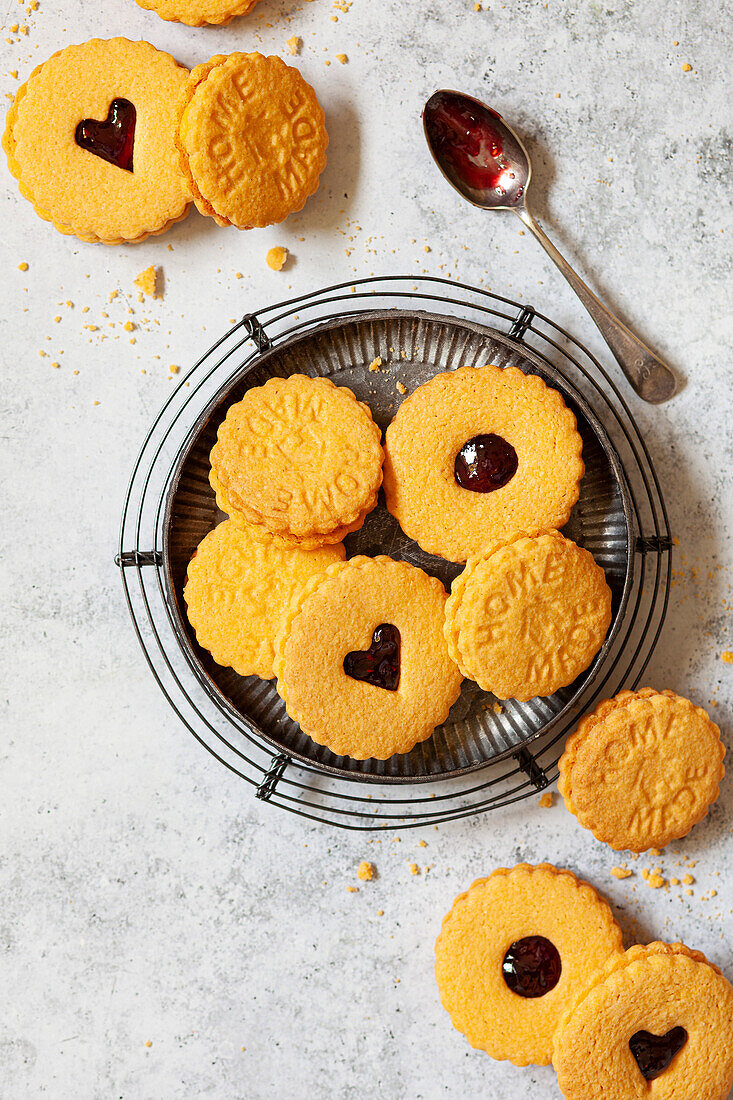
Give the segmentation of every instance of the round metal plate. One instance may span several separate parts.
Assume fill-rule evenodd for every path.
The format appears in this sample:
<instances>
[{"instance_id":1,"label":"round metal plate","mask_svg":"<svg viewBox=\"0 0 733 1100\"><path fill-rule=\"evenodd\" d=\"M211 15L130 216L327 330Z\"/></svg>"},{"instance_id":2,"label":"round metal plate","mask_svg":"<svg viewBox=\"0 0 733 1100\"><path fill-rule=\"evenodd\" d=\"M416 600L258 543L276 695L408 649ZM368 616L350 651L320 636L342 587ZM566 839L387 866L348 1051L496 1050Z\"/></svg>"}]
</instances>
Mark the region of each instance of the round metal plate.
<instances>
[{"instance_id":1,"label":"round metal plate","mask_svg":"<svg viewBox=\"0 0 733 1100\"><path fill-rule=\"evenodd\" d=\"M584 397L563 375L518 341L490 327L420 312L375 311L321 324L262 353L246 369L235 372L198 417L179 456L168 491L163 529L163 573L178 638L204 686L216 693L222 705L278 749L327 772L351 779L415 782L454 777L498 760L554 727L589 688L606 660L624 615L632 579L632 513L623 469L610 439ZM573 684L551 696L524 703L497 700L467 680L447 722L412 752L383 761L340 758L315 743L288 717L273 682L239 675L219 665L197 643L186 618L182 592L188 563L204 535L222 518L208 482L209 454L228 407L252 387L262 385L269 377L299 373L326 377L349 388L371 407L376 422L385 430L404 397L439 372L490 362L538 374L561 393L576 415L584 446L585 473L579 500L563 533L588 549L605 572L613 597L613 619L605 644L590 667ZM403 533L381 501L361 530L346 538L347 554L384 554L409 561L441 579L447 588L462 568L427 554ZM378 372L368 370L375 358L383 360Z\"/></svg>"}]
</instances>

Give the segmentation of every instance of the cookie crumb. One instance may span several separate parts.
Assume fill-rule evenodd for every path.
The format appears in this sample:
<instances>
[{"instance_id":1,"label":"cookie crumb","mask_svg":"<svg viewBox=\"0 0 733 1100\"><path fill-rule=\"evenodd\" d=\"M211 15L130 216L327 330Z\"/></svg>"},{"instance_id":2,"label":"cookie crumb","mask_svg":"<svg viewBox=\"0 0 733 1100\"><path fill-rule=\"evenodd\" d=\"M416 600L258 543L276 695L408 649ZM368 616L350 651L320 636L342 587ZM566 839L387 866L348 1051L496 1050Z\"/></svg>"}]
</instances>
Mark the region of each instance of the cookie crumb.
<instances>
[{"instance_id":1,"label":"cookie crumb","mask_svg":"<svg viewBox=\"0 0 733 1100\"><path fill-rule=\"evenodd\" d=\"M421 872L419 866L415 863L410 863L409 865L410 873L413 875L417 875Z\"/></svg>"},{"instance_id":2,"label":"cookie crumb","mask_svg":"<svg viewBox=\"0 0 733 1100\"><path fill-rule=\"evenodd\" d=\"M359 888L354 886L347 886L347 888L346 888L348 892L353 893L359 892Z\"/></svg>"},{"instance_id":3,"label":"cookie crumb","mask_svg":"<svg viewBox=\"0 0 733 1100\"><path fill-rule=\"evenodd\" d=\"M541 808L551 808L554 803L554 792L547 792L541 796L538 803Z\"/></svg>"},{"instance_id":4,"label":"cookie crumb","mask_svg":"<svg viewBox=\"0 0 733 1100\"><path fill-rule=\"evenodd\" d=\"M18 266L18 270L22 272L25 272L29 270L29 265L27 262L23 261Z\"/></svg>"},{"instance_id":5,"label":"cookie crumb","mask_svg":"<svg viewBox=\"0 0 733 1100\"><path fill-rule=\"evenodd\" d=\"M692 67L691 64L687 63L683 63L682 66L682 71L684 72L688 72L692 71Z\"/></svg>"},{"instance_id":6,"label":"cookie crumb","mask_svg":"<svg viewBox=\"0 0 733 1100\"><path fill-rule=\"evenodd\" d=\"M379 372L382 365L383 365L383 361L381 357L376 357L369 365L368 370L371 372Z\"/></svg>"},{"instance_id":7,"label":"cookie crumb","mask_svg":"<svg viewBox=\"0 0 733 1100\"><path fill-rule=\"evenodd\" d=\"M145 295L155 298L161 298L158 287L158 270L153 264L139 274L134 281L134 285Z\"/></svg>"},{"instance_id":8,"label":"cookie crumb","mask_svg":"<svg viewBox=\"0 0 733 1100\"><path fill-rule=\"evenodd\" d=\"M657 889L665 885L665 880L659 873L655 873L648 876L647 883L651 889Z\"/></svg>"},{"instance_id":9,"label":"cookie crumb","mask_svg":"<svg viewBox=\"0 0 733 1100\"><path fill-rule=\"evenodd\" d=\"M687 886L694 884L695 880L694 876L688 873L683 876L682 881Z\"/></svg>"},{"instance_id":10,"label":"cookie crumb","mask_svg":"<svg viewBox=\"0 0 733 1100\"><path fill-rule=\"evenodd\" d=\"M425 848L423 847L427 847L427 842L424 840L420 840L419 842L419 846Z\"/></svg>"},{"instance_id":11,"label":"cookie crumb","mask_svg":"<svg viewBox=\"0 0 733 1100\"><path fill-rule=\"evenodd\" d=\"M302 46L302 39L298 36L293 36L287 40L286 44L288 51L291 56L295 56L299 54Z\"/></svg>"},{"instance_id":12,"label":"cookie crumb","mask_svg":"<svg viewBox=\"0 0 733 1100\"><path fill-rule=\"evenodd\" d=\"M342 65L347 63L348 59L346 54L342 53L336 54L336 58Z\"/></svg>"},{"instance_id":13,"label":"cookie crumb","mask_svg":"<svg viewBox=\"0 0 733 1100\"><path fill-rule=\"evenodd\" d=\"M407 393L407 387L401 382L399 380L396 384L396 387L399 393L403 395Z\"/></svg>"},{"instance_id":14,"label":"cookie crumb","mask_svg":"<svg viewBox=\"0 0 733 1100\"><path fill-rule=\"evenodd\" d=\"M171 374L178 374L180 371L180 366L176 364L169 366L169 370Z\"/></svg>"},{"instance_id":15,"label":"cookie crumb","mask_svg":"<svg viewBox=\"0 0 733 1100\"><path fill-rule=\"evenodd\" d=\"M381 916L384 915L384 911L381 909L377 911L377 916Z\"/></svg>"},{"instance_id":16,"label":"cookie crumb","mask_svg":"<svg viewBox=\"0 0 733 1100\"><path fill-rule=\"evenodd\" d=\"M671 886L676 886L680 885L680 879L676 877L671 877L669 881Z\"/></svg>"},{"instance_id":17,"label":"cookie crumb","mask_svg":"<svg viewBox=\"0 0 733 1100\"><path fill-rule=\"evenodd\" d=\"M725 663L733 664L733 651L726 650L721 653L720 659Z\"/></svg>"},{"instance_id":18,"label":"cookie crumb","mask_svg":"<svg viewBox=\"0 0 733 1100\"><path fill-rule=\"evenodd\" d=\"M124 331L131 332L135 330L135 325L132 321L128 321L123 324Z\"/></svg>"},{"instance_id":19,"label":"cookie crumb","mask_svg":"<svg viewBox=\"0 0 733 1100\"><path fill-rule=\"evenodd\" d=\"M374 877L374 873L375 869L372 863L363 860L359 865L357 872L358 878L363 881L371 881Z\"/></svg>"},{"instance_id":20,"label":"cookie crumb","mask_svg":"<svg viewBox=\"0 0 733 1100\"><path fill-rule=\"evenodd\" d=\"M504 708L497 702L492 703L492 711L497 715L501 715Z\"/></svg>"},{"instance_id":21,"label":"cookie crumb","mask_svg":"<svg viewBox=\"0 0 733 1100\"><path fill-rule=\"evenodd\" d=\"M152 1042L151 1040L147 1040L145 1044L146 1048L151 1048L152 1046Z\"/></svg>"},{"instance_id":22,"label":"cookie crumb","mask_svg":"<svg viewBox=\"0 0 733 1100\"><path fill-rule=\"evenodd\" d=\"M611 875L617 879L621 880L630 877L633 873L630 869L623 867L616 866L616 867L611 868Z\"/></svg>"},{"instance_id":23,"label":"cookie crumb","mask_svg":"<svg viewBox=\"0 0 733 1100\"><path fill-rule=\"evenodd\" d=\"M271 270L278 271L282 270L288 257L288 250L282 246L274 246L267 251L266 260L267 265Z\"/></svg>"}]
</instances>

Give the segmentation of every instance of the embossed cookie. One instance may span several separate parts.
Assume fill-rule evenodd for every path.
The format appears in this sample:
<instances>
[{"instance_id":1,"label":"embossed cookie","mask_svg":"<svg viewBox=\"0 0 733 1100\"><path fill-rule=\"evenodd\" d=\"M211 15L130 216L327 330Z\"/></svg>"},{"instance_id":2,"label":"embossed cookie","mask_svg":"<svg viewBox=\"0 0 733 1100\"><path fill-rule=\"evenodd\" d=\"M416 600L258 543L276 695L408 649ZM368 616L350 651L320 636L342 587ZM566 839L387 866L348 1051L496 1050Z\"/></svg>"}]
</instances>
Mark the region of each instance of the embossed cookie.
<instances>
[{"instance_id":1,"label":"embossed cookie","mask_svg":"<svg viewBox=\"0 0 733 1100\"><path fill-rule=\"evenodd\" d=\"M596 976L562 1020L555 1037L553 1061L565 1100L688 1100L726 1100L733 1081L733 988L717 967L708 962L705 956L680 944L655 943L633 947Z\"/></svg>"},{"instance_id":2,"label":"embossed cookie","mask_svg":"<svg viewBox=\"0 0 733 1100\"><path fill-rule=\"evenodd\" d=\"M226 25L235 17L245 15L253 9L258 0L137 0L138 5L145 9L154 11L164 20L181 22L191 26L216 25Z\"/></svg>"},{"instance_id":3,"label":"embossed cookie","mask_svg":"<svg viewBox=\"0 0 733 1100\"><path fill-rule=\"evenodd\" d=\"M446 608L445 632L449 651L465 676L474 680L484 689L504 699L512 698L525 701L538 696L546 696L571 683L588 667L602 645L611 621L611 593L602 570L589 553L554 530L534 537L522 535L469 562L453 584Z\"/></svg>"},{"instance_id":4,"label":"embossed cookie","mask_svg":"<svg viewBox=\"0 0 733 1100\"><path fill-rule=\"evenodd\" d=\"M441 582L411 565L382 556L373 559L361 556L330 566L325 577L314 578L293 601L284 630L277 640L275 667L279 689L288 713L316 743L327 746L333 753L359 759L386 759L397 753L405 753L430 736L436 726L444 722L460 691L462 677L447 653L442 631L446 595Z\"/></svg>"},{"instance_id":5,"label":"embossed cookie","mask_svg":"<svg viewBox=\"0 0 733 1100\"><path fill-rule=\"evenodd\" d=\"M548 864L520 864L511 869L500 868L487 878L477 880L468 891L457 897L437 939L435 972L441 998L455 1028L463 1033L470 1044L498 1060L509 1060L518 1065L550 1063L555 1029L588 975L622 953L622 935L607 904L594 889L571 873Z\"/></svg>"},{"instance_id":6,"label":"embossed cookie","mask_svg":"<svg viewBox=\"0 0 733 1100\"><path fill-rule=\"evenodd\" d=\"M428 552L460 563L521 531L533 533L565 525L578 498L580 481L583 475L582 444L574 415L566 406L560 394L536 376L526 375L517 368L490 365L479 368L464 367L439 375L413 392L401 405L385 436L385 489L387 505L407 535Z\"/></svg>"},{"instance_id":7,"label":"embossed cookie","mask_svg":"<svg viewBox=\"0 0 733 1100\"><path fill-rule=\"evenodd\" d=\"M178 136L181 166L188 178L199 211L214 218L219 225L245 229L281 223L289 214L302 208L308 197L316 191L325 164L328 141L323 113L314 91L295 68L287 66L281 59L257 54L234 53L228 56L218 55L193 70L181 106Z\"/></svg>"},{"instance_id":8,"label":"embossed cookie","mask_svg":"<svg viewBox=\"0 0 733 1100\"><path fill-rule=\"evenodd\" d=\"M324 572L331 564L344 559L344 548L339 545L308 552L287 547L275 536L265 533L257 534L224 520L205 537L189 565L184 594L188 616L200 645L209 651L218 664L231 667L242 676L256 675L266 679L273 678L274 639L283 627L289 605L295 593L313 577Z\"/></svg>"},{"instance_id":9,"label":"embossed cookie","mask_svg":"<svg viewBox=\"0 0 733 1100\"><path fill-rule=\"evenodd\" d=\"M169 55L146 43L117 38L91 41L63 49L34 70L27 82L20 87L8 115L3 143L11 172L18 180L22 194L32 202L38 215L66 234L73 234L85 241L111 244L132 243L163 232L187 214L192 196L186 179L180 170L174 137L177 121L176 105L186 85L188 72Z\"/></svg>"},{"instance_id":10,"label":"embossed cookie","mask_svg":"<svg viewBox=\"0 0 733 1100\"><path fill-rule=\"evenodd\" d=\"M566 805L584 827L613 848L641 852L653 847L663 849L669 842L686 835L705 815L717 797L724 772L724 749L718 727L701 708L673 692L645 688L638 691L623 691L614 698L600 703L593 713L584 718L568 741L560 763L560 790Z\"/></svg>"},{"instance_id":11,"label":"embossed cookie","mask_svg":"<svg viewBox=\"0 0 733 1100\"><path fill-rule=\"evenodd\" d=\"M272 378L263 386L250 389L241 401L231 406L218 432L218 440L211 452L212 482L229 514L237 514L276 533L296 538L305 547L307 540L321 543L360 524L376 503L382 475L381 433L366 405L357 401L352 392L325 379L292 374L288 379Z\"/></svg>"}]
</instances>

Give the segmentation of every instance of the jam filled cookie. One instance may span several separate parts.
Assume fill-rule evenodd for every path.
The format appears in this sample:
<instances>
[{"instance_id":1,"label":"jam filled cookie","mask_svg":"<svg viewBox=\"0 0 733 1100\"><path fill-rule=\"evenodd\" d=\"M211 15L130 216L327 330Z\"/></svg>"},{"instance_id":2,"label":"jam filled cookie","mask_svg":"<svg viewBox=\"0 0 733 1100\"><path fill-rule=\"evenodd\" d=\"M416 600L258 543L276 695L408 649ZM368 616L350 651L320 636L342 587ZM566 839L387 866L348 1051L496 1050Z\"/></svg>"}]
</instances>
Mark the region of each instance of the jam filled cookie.
<instances>
[{"instance_id":1,"label":"jam filled cookie","mask_svg":"<svg viewBox=\"0 0 733 1100\"><path fill-rule=\"evenodd\" d=\"M611 593L602 570L589 553L554 530L535 537L520 535L483 556L471 560L453 584L446 610L445 630L449 651L465 676L502 699L526 700L548 695L571 683L587 668L602 645L611 621Z\"/></svg>"},{"instance_id":2,"label":"jam filled cookie","mask_svg":"<svg viewBox=\"0 0 733 1100\"><path fill-rule=\"evenodd\" d=\"M246 229L280 223L290 214L301 209L309 196L316 191L326 160L327 137L324 115L314 91L295 68L289 67L279 58L253 54L236 53L228 56L218 55L193 70L181 106L178 140L182 168L189 180L199 212L214 218L219 225Z\"/></svg>"},{"instance_id":3,"label":"jam filled cookie","mask_svg":"<svg viewBox=\"0 0 733 1100\"><path fill-rule=\"evenodd\" d=\"M211 452L212 483L226 511L281 535L294 537L302 547L327 542L358 526L375 506L382 477L381 433L367 406L357 400L352 392L325 379L291 374L287 379L272 378L263 386L250 389L241 401L231 406L218 431L218 439Z\"/></svg>"},{"instance_id":4,"label":"jam filled cookie","mask_svg":"<svg viewBox=\"0 0 733 1100\"><path fill-rule=\"evenodd\" d=\"M460 563L520 531L531 533L564 526L579 495L579 484L584 472L581 438L576 429L576 419L559 394L538 377L526 375L517 368L490 365L479 368L464 367L438 375L404 400L386 433L385 490L388 507L406 533L426 551Z\"/></svg>"},{"instance_id":5,"label":"jam filled cookie","mask_svg":"<svg viewBox=\"0 0 733 1100\"><path fill-rule=\"evenodd\" d=\"M582 720L569 740L559 764L561 778L559 788L569 811L598 839L614 848L641 852L653 847L663 849L670 841L683 837L702 819L718 796L725 752L718 727L700 707L668 690L660 692L645 687L637 692L623 691L612 699L601 702L594 712Z\"/></svg>"},{"instance_id":6,"label":"jam filled cookie","mask_svg":"<svg viewBox=\"0 0 733 1100\"><path fill-rule=\"evenodd\" d=\"M200 645L209 651L218 664L231 667L242 676L256 675L266 679L273 678L274 639L282 629L292 597L307 581L344 557L344 548L339 545L308 552L287 547L275 536L265 533L254 534L225 520L211 531L200 544L189 566L184 592L188 617Z\"/></svg>"},{"instance_id":7,"label":"jam filled cookie","mask_svg":"<svg viewBox=\"0 0 733 1100\"><path fill-rule=\"evenodd\" d=\"M500 868L487 878L476 881L467 892L458 897L444 920L436 945L436 977L443 1005L456 1029L463 1033L470 1044L498 1060L509 1060L518 1065L550 1063L555 1028L589 974L622 953L622 935L609 907L591 886L568 872L546 864L535 866L520 864L511 869Z\"/></svg>"},{"instance_id":8,"label":"jam filled cookie","mask_svg":"<svg viewBox=\"0 0 733 1100\"><path fill-rule=\"evenodd\" d=\"M149 44L120 39L94 40L64 49L37 68L19 90L9 112L3 142L11 172L40 217L53 223L60 232L74 235L87 242L116 244L139 241L164 231L187 214L191 199L190 188L180 169L175 143L177 104L186 85L189 72L168 55Z\"/></svg>"},{"instance_id":9,"label":"jam filled cookie","mask_svg":"<svg viewBox=\"0 0 733 1100\"><path fill-rule=\"evenodd\" d=\"M245 15L253 9L258 0L136 0L143 9L155 11L163 20L181 22L191 26L202 26L207 24L218 25L228 24L235 17Z\"/></svg>"},{"instance_id":10,"label":"jam filled cookie","mask_svg":"<svg viewBox=\"0 0 733 1100\"><path fill-rule=\"evenodd\" d=\"M633 947L592 980L574 1008L568 1011L556 1034L553 1061L565 1100L647 1100L651 1095L658 1100L726 1100L733 1081L733 988L720 971L706 960L705 956L680 944L655 943Z\"/></svg>"},{"instance_id":11,"label":"jam filled cookie","mask_svg":"<svg viewBox=\"0 0 733 1100\"><path fill-rule=\"evenodd\" d=\"M415 567L383 556L375 558L359 557L331 566L324 577L314 578L293 601L283 632L277 640L275 666L279 690L289 714L316 743L327 746L333 753L359 759L385 759L411 750L445 720L460 691L462 677L448 655L442 631L446 595L441 582Z\"/></svg>"}]
</instances>

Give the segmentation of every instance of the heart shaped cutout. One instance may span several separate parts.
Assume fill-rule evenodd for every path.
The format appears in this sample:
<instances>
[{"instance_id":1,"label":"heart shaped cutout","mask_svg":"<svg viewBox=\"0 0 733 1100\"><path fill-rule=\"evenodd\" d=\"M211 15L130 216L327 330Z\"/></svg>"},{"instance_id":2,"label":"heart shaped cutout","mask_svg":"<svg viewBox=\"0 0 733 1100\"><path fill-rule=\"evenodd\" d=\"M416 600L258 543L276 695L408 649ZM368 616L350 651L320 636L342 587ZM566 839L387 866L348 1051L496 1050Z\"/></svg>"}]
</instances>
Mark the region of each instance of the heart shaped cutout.
<instances>
[{"instance_id":1,"label":"heart shaped cutout","mask_svg":"<svg viewBox=\"0 0 733 1100\"><path fill-rule=\"evenodd\" d=\"M374 629L372 641L368 650L351 652L346 655L343 665L346 675L353 679L367 683L391 691L397 690L400 677L400 646L401 640L399 630L391 624L381 624Z\"/></svg>"},{"instance_id":2,"label":"heart shaped cutout","mask_svg":"<svg viewBox=\"0 0 733 1100\"><path fill-rule=\"evenodd\" d=\"M130 101L117 97L110 105L106 120L85 119L78 123L75 133L75 141L78 146L111 164L126 171L133 172L133 154L136 119L136 108Z\"/></svg>"},{"instance_id":3,"label":"heart shaped cutout","mask_svg":"<svg viewBox=\"0 0 733 1100\"><path fill-rule=\"evenodd\" d=\"M673 1028L664 1035L659 1036L647 1031L640 1031L634 1034L629 1041L629 1047L644 1078L648 1081L656 1079L667 1069L678 1052L683 1048L688 1038L688 1033L683 1027L679 1026Z\"/></svg>"}]
</instances>

